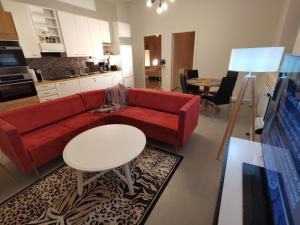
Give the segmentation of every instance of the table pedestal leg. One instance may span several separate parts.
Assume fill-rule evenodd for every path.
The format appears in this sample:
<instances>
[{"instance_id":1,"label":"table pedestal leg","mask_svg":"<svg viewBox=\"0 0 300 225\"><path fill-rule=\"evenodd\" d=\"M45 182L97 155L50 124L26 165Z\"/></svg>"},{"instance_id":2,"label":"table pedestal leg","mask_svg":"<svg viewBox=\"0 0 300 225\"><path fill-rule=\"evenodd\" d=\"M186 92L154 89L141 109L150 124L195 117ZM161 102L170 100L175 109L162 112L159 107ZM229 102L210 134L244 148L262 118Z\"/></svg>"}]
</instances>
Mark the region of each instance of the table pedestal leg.
<instances>
[{"instance_id":1,"label":"table pedestal leg","mask_svg":"<svg viewBox=\"0 0 300 225\"><path fill-rule=\"evenodd\" d=\"M79 196L81 196L83 191L83 173L81 171L77 171L77 182L78 192Z\"/></svg>"},{"instance_id":2,"label":"table pedestal leg","mask_svg":"<svg viewBox=\"0 0 300 225\"><path fill-rule=\"evenodd\" d=\"M123 168L124 169L127 182L128 188L129 188L129 192L130 194L134 194L133 180L132 179L130 170L129 163L128 163L124 165Z\"/></svg>"}]
</instances>

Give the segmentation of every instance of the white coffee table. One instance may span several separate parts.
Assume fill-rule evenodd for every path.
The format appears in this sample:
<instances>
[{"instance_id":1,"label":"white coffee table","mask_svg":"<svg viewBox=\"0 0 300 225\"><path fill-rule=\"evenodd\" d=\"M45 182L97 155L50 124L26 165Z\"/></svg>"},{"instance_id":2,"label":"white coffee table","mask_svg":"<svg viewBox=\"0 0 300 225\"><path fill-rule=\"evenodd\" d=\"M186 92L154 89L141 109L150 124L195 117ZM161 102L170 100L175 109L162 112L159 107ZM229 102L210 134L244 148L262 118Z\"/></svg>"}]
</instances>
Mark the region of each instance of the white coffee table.
<instances>
[{"instance_id":1,"label":"white coffee table","mask_svg":"<svg viewBox=\"0 0 300 225\"><path fill-rule=\"evenodd\" d=\"M77 183L79 195L82 195L83 187L96 179L105 173L111 170L115 172L128 186L130 194L134 193L133 183L130 171L129 163L139 155L143 150L146 144L146 138L143 132L134 127L126 125L115 124L113 125L105 125L88 130L74 137L66 146L63 153L63 158L66 164L77 171ZM99 172L98 174L84 181L83 176L83 172ZM125 176L120 173L116 168L123 166Z\"/></svg>"}]
</instances>

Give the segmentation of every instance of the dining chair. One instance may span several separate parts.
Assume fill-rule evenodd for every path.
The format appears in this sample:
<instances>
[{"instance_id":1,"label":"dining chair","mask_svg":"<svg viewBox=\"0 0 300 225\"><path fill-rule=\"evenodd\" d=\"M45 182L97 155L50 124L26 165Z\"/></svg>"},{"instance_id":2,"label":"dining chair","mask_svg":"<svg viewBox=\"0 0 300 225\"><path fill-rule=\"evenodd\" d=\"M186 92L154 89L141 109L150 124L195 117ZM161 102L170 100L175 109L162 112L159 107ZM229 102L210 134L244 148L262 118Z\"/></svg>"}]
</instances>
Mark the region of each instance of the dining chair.
<instances>
[{"instance_id":1,"label":"dining chair","mask_svg":"<svg viewBox=\"0 0 300 225\"><path fill-rule=\"evenodd\" d=\"M187 79L192 79L199 78L198 70L192 69L188 69L190 70L186 70L186 75ZM200 86L191 85L187 84L187 88L191 91L197 93L203 93L203 90L198 87Z\"/></svg>"},{"instance_id":2,"label":"dining chair","mask_svg":"<svg viewBox=\"0 0 300 225\"><path fill-rule=\"evenodd\" d=\"M198 78L199 77L198 70L194 70L190 69L191 70L187 70L186 75L187 75L187 79Z\"/></svg>"},{"instance_id":3,"label":"dining chair","mask_svg":"<svg viewBox=\"0 0 300 225\"><path fill-rule=\"evenodd\" d=\"M228 71L226 76L229 77L233 77L237 78L238 77L238 73L240 72L234 71L229 71L231 70Z\"/></svg>"},{"instance_id":4,"label":"dining chair","mask_svg":"<svg viewBox=\"0 0 300 225\"><path fill-rule=\"evenodd\" d=\"M194 90L196 89L191 89L187 83L187 78L185 74L180 74L180 81L182 92L185 93L197 95L201 95L203 92L200 90L198 89Z\"/></svg>"},{"instance_id":5,"label":"dining chair","mask_svg":"<svg viewBox=\"0 0 300 225\"><path fill-rule=\"evenodd\" d=\"M188 90L186 80L186 76L184 74L180 74L180 79L181 89L183 93L188 93Z\"/></svg>"},{"instance_id":6,"label":"dining chair","mask_svg":"<svg viewBox=\"0 0 300 225\"><path fill-rule=\"evenodd\" d=\"M237 79L238 77L238 72L236 71L230 71L230 69L227 73L226 77L233 77ZM211 91L210 94L215 95L217 94L217 91Z\"/></svg>"},{"instance_id":7,"label":"dining chair","mask_svg":"<svg viewBox=\"0 0 300 225\"><path fill-rule=\"evenodd\" d=\"M203 101L206 103L213 105L215 109L216 112L217 110L217 106L222 105L228 104L228 108L230 112L231 108L231 99L232 95L236 82L237 79L234 77L223 77L219 88L215 95L201 95Z\"/></svg>"}]
</instances>

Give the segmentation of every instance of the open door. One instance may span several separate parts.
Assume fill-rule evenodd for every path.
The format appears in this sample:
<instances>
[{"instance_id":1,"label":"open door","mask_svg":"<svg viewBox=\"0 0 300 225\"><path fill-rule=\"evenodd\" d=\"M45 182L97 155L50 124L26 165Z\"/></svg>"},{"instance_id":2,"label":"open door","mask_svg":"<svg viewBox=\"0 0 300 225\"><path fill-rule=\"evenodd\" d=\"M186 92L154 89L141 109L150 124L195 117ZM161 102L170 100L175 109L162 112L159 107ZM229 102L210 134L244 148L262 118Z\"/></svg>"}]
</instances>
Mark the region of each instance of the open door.
<instances>
[{"instance_id":1,"label":"open door","mask_svg":"<svg viewBox=\"0 0 300 225\"><path fill-rule=\"evenodd\" d=\"M192 32L173 33L173 38L172 59L172 90L180 90L180 74L185 72L184 71L187 69L192 69L193 67L194 55L195 37L195 33L194 31Z\"/></svg>"},{"instance_id":2,"label":"open door","mask_svg":"<svg viewBox=\"0 0 300 225\"><path fill-rule=\"evenodd\" d=\"M156 35L148 36L144 37L144 42L145 62L145 70L146 88L153 89L161 89L161 63L160 65L162 52L161 51L162 46L161 45L162 36L158 34Z\"/></svg>"}]
</instances>

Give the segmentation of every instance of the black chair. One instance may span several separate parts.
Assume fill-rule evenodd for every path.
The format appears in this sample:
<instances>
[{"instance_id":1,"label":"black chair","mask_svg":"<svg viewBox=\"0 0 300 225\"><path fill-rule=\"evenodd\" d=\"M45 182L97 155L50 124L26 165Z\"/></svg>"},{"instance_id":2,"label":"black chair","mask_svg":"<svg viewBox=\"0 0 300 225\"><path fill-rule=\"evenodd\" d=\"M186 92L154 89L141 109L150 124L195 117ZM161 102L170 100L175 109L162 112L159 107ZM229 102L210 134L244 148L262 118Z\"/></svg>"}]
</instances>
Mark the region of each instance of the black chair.
<instances>
[{"instance_id":1,"label":"black chair","mask_svg":"<svg viewBox=\"0 0 300 225\"><path fill-rule=\"evenodd\" d=\"M198 89L197 90L191 89L190 88L188 84L187 86L187 79L186 75L182 74L180 74L180 81L182 92L185 93L197 95L201 95L203 92Z\"/></svg>"},{"instance_id":2,"label":"black chair","mask_svg":"<svg viewBox=\"0 0 300 225\"><path fill-rule=\"evenodd\" d=\"M187 70L186 75L187 75L187 79L198 78L199 77L198 70Z\"/></svg>"},{"instance_id":3,"label":"black chair","mask_svg":"<svg viewBox=\"0 0 300 225\"><path fill-rule=\"evenodd\" d=\"M215 108L215 110L217 110L217 106L222 105L229 104L229 111L231 107L231 99L232 95L236 82L237 79L234 77L223 77L220 85L219 89L215 95L202 95L202 99L206 102L213 105Z\"/></svg>"},{"instance_id":4,"label":"black chair","mask_svg":"<svg viewBox=\"0 0 300 225\"><path fill-rule=\"evenodd\" d=\"M180 80L181 88L183 93L188 93L188 90L186 80L186 76L184 74L180 74Z\"/></svg>"},{"instance_id":5,"label":"black chair","mask_svg":"<svg viewBox=\"0 0 300 225\"><path fill-rule=\"evenodd\" d=\"M239 73L240 72L234 71L228 71L227 73L227 77L233 77L237 78Z\"/></svg>"},{"instance_id":6,"label":"black chair","mask_svg":"<svg viewBox=\"0 0 300 225\"><path fill-rule=\"evenodd\" d=\"M235 71L230 71L230 69L227 73L226 77L233 77L237 79L238 77L238 75L239 73ZM217 91L211 91L210 94L215 95L217 94Z\"/></svg>"},{"instance_id":7,"label":"black chair","mask_svg":"<svg viewBox=\"0 0 300 225\"><path fill-rule=\"evenodd\" d=\"M190 69L191 70L187 70L186 73L187 79L192 79L197 78L199 77L198 70L194 70ZM203 93L203 90L198 87L199 86L191 85L187 84L187 88L192 92L197 93Z\"/></svg>"}]
</instances>

